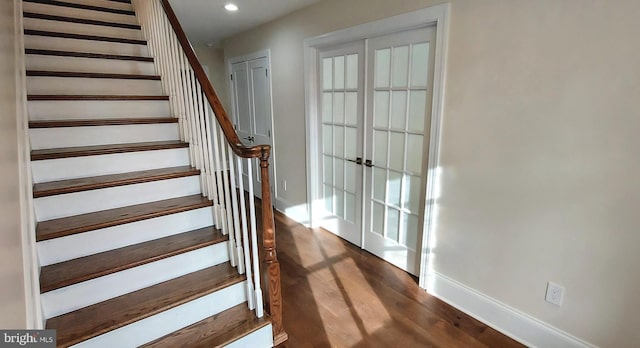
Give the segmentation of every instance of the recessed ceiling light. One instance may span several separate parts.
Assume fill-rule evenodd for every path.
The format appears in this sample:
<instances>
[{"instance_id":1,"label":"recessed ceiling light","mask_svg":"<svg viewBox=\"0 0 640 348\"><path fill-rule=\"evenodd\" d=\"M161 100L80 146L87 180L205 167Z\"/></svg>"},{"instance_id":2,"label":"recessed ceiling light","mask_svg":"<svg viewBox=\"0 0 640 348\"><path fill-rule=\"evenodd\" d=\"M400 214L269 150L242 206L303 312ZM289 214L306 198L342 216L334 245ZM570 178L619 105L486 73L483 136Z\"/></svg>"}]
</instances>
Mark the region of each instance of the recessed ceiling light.
<instances>
[{"instance_id":1,"label":"recessed ceiling light","mask_svg":"<svg viewBox=\"0 0 640 348\"><path fill-rule=\"evenodd\" d=\"M238 6L232 3L229 3L224 6L224 7L227 11L234 12L238 10Z\"/></svg>"}]
</instances>

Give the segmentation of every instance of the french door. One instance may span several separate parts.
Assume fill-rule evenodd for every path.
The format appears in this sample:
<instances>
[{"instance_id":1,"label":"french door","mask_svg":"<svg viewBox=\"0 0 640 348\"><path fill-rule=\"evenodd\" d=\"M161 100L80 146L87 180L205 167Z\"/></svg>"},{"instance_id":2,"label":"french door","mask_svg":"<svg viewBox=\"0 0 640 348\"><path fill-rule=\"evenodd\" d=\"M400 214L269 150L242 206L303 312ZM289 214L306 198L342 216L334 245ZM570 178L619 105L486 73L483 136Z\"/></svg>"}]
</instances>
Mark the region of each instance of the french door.
<instances>
[{"instance_id":1,"label":"french door","mask_svg":"<svg viewBox=\"0 0 640 348\"><path fill-rule=\"evenodd\" d=\"M322 141L322 155L321 164L322 190L324 199L325 217L322 221L322 227L361 247L362 221L362 165L363 141L364 65L362 61L364 50L364 42L357 42L344 46L320 52L320 105Z\"/></svg>"},{"instance_id":2,"label":"french door","mask_svg":"<svg viewBox=\"0 0 640 348\"><path fill-rule=\"evenodd\" d=\"M426 186L426 169L428 149L431 108L433 53L429 46L435 39L435 28L431 27L369 39L368 54L371 64L367 67L368 83L367 88L368 112L366 126L368 153L372 159L366 170L365 203L364 248L395 265L413 274L419 273L419 248L421 244Z\"/></svg>"},{"instance_id":3,"label":"french door","mask_svg":"<svg viewBox=\"0 0 640 348\"><path fill-rule=\"evenodd\" d=\"M270 83L268 75L268 61L266 57L237 62L231 65L232 75L232 90L235 127L239 136L248 145L267 144L273 146L271 127L272 123L271 108L271 96ZM257 159L252 172L252 178L254 185L254 192L257 197L261 197L261 178ZM249 174L246 163L244 161L241 169L245 188L248 187ZM270 177L274 179L273 165L270 165Z\"/></svg>"},{"instance_id":4,"label":"french door","mask_svg":"<svg viewBox=\"0 0 640 348\"><path fill-rule=\"evenodd\" d=\"M422 236L426 185L426 169L429 139L432 92L435 27L428 27L372 38L348 44L338 49L320 51L320 110L322 117L322 172L326 222L322 226L391 263L413 274L419 273L419 248ZM349 72L348 59L359 68L351 68L359 73L350 78L358 83L349 85L346 80ZM336 73L345 75L345 81L336 80ZM346 64L342 71L343 59Z\"/></svg>"}]
</instances>

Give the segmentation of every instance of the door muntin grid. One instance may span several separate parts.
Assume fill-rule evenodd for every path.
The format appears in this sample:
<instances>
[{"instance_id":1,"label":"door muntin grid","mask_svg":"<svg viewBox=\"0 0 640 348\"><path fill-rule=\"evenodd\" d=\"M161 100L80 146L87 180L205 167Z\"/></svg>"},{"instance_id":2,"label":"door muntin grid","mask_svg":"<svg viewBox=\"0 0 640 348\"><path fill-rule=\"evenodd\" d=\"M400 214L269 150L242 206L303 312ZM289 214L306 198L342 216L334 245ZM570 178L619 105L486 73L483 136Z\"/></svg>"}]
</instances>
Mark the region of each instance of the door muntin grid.
<instances>
[{"instance_id":1,"label":"door muntin grid","mask_svg":"<svg viewBox=\"0 0 640 348\"><path fill-rule=\"evenodd\" d=\"M387 45L373 50L373 73L372 148L372 159L373 165L371 179L371 209L370 220L371 232L398 243L414 251L417 247L420 228L422 181L424 176L425 148L429 138L425 135L427 113L428 81L428 68L430 43L426 41L397 45Z\"/></svg>"},{"instance_id":2,"label":"door muntin grid","mask_svg":"<svg viewBox=\"0 0 640 348\"><path fill-rule=\"evenodd\" d=\"M361 175L359 166L354 162L359 152L358 119L360 98L359 83L359 55L355 53L347 53L321 58L321 94L320 103L322 142L322 187L325 210L330 213L354 224L359 223L358 219L359 191L357 178Z\"/></svg>"}]
</instances>

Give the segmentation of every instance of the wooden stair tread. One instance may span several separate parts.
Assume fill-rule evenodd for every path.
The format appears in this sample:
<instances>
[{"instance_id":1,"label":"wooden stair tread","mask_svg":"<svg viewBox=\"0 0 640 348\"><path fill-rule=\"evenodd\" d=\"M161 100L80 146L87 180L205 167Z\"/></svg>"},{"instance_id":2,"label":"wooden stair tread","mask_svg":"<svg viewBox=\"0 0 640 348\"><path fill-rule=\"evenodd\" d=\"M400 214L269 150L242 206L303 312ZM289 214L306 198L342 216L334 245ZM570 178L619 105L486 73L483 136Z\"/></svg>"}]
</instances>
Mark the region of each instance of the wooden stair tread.
<instances>
[{"instance_id":1,"label":"wooden stair tread","mask_svg":"<svg viewBox=\"0 0 640 348\"><path fill-rule=\"evenodd\" d=\"M27 101L70 101L93 100L130 101L169 101L169 96L145 95L27 95Z\"/></svg>"},{"instance_id":2,"label":"wooden stair tread","mask_svg":"<svg viewBox=\"0 0 640 348\"><path fill-rule=\"evenodd\" d=\"M113 27L136 30L140 30L142 26L135 24L120 23L112 22L108 22L96 20L79 18L45 14L39 13L27 12L23 12L23 16L26 18L38 19L56 21L75 23L102 26Z\"/></svg>"},{"instance_id":3,"label":"wooden stair tread","mask_svg":"<svg viewBox=\"0 0 640 348\"><path fill-rule=\"evenodd\" d=\"M79 9L96 11L127 15L135 16L135 12L131 10L125 10L121 9L109 8L99 6L82 4L74 3L70 3L62 1L54 0L23 0L26 2L36 3L49 5L66 7Z\"/></svg>"},{"instance_id":4,"label":"wooden stair tread","mask_svg":"<svg viewBox=\"0 0 640 348\"><path fill-rule=\"evenodd\" d=\"M124 38L92 35L69 33L41 30L25 29L23 34L27 35L44 36L51 37L66 38L82 40L101 41L106 42L121 43L139 45L145 45L148 43L144 40L141 40Z\"/></svg>"},{"instance_id":5,"label":"wooden stair tread","mask_svg":"<svg viewBox=\"0 0 640 348\"><path fill-rule=\"evenodd\" d=\"M226 287L243 281L245 277L240 275L228 262L195 272L149 287L99 303L56 317L47 320L46 329L57 329L57 346L66 347L127 325L217 291Z\"/></svg>"},{"instance_id":6,"label":"wooden stair tread","mask_svg":"<svg viewBox=\"0 0 640 348\"><path fill-rule=\"evenodd\" d=\"M126 55L104 54L100 53L80 52L53 50L26 48L24 54L38 55L61 56L66 57L89 58L101 59L120 60L134 61L147 62L154 62L154 58L152 57L136 56Z\"/></svg>"},{"instance_id":7,"label":"wooden stair tread","mask_svg":"<svg viewBox=\"0 0 640 348\"><path fill-rule=\"evenodd\" d=\"M172 117L152 117L147 118L126 118L104 119L80 119L58 120L37 120L29 121L29 128L35 129L40 128L76 127L99 126L126 125L158 124L165 123L178 123L178 118Z\"/></svg>"},{"instance_id":8,"label":"wooden stair tread","mask_svg":"<svg viewBox=\"0 0 640 348\"><path fill-rule=\"evenodd\" d=\"M38 222L36 226L36 240L41 241L89 231L124 224L158 217L211 206L213 205L211 200L198 194L194 195L147 203L112 209L79 215L56 219Z\"/></svg>"},{"instance_id":9,"label":"wooden stair tread","mask_svg":"<svg viewBox=\"0 0 640 348\"><path fill-rule=\"evenodd\" d=\"M63 158L88 156L110 154L168 149L189 147L189 144L178 140L171 141L163 141L136 143L115 144L105 145L74 147L59 148L35 150L31 151L31 160L43 160Z\"/></svg>"},{"instance_id":10,"label":"wooden stair tread","mask_svg":"<svg viewBox=\"0 0 640 348\"><path fill-rule=\"evenodd\" d=\"M271 321L266 315L262 318L256 318L254 312L248 309L246 303L243 303L189 326L141 346L145 348L156 348L189 347L193 348L200 347L223 347L271 323Z\"/></svg>"},{"instance_id":11,"label":"wooden stair tread","mask_svg":"<svg viewBox=\"0 0 640 348\"><path fill-rule=\"evenodd\" d=\"M159 80L162 78L158 75L132 74L104 73L73 72L59 71L28 70L26 72L26 76L37 77L65 77L88 78L118 79L126 79L149 80Z\"/></svg>"},{"instance_id":12,"label":"wooden stair tread","mask_svg":"<svg viewBox=\"0 0 640 348\"><path fill-rule=\"evenodd\" d=\"M121 271L198 249L228 240L228 236L223 235L220 231L212 227L207 227L142 243L100 253L42 267L40 275L40 289L42 293Z\"/></svg>"},{"instance_id":13,"label":"wooden stair tread","mask_svg":"<svg viewBox=\"0 0 640 348\"><path fill-rule=\"evenodd\" d=\"M91 177L73 179L34 184L33 193L34 198L98 189L156 181L197 175L201 174L199 170L190 166L183 166L179 167L174 167L132 172Z\"/></svg>"}]
</instances>

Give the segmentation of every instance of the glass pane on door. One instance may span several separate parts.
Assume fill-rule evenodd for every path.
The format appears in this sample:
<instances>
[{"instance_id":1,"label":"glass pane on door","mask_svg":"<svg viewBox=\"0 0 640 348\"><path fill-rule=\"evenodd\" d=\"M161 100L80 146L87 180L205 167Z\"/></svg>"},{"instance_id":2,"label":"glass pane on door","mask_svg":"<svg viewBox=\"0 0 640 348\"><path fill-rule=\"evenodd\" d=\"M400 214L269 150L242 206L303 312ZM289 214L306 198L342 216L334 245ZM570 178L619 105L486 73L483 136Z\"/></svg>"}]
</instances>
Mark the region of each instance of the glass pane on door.
<instances>
[{"instance_id":1,"label":"glass pane on door","mask_svg":"<svg viewBox=\"0 0 640 348\"><path fill-rule=\"evenodd\" d=\"M418 40L414 39L425 33L424 29L409 32L406 37L402 32L370 41L369 57L371 62L367 95L371 98L367 133L371 140L368 144L367 152L373 163L367 185L367 220L365 234L370 233L370 237L365 236L365 248L387 260L389 254L394 254L397 261L398 250L408 250L415 256L418 246L421 224L421 200L423 196L427 147L428 101L431 92L428 88L429 54L430 42L425 41L426 35ZM406 251L404 257L406 266L408 255Z\"/></svg>"},{"instance_id":2,"label":"glass pane on door","mask_svg":"<svg viewBox=\"0 0 640 348\"><path fill-rule=\"evenodd\" d=\"M346 222L360 226L360 199L361 167L356 164L356 157L360 155L361 144L358 136L361 119L358 114L361 110L359 106L360 101L359 80L359 54L347 53L322 58L320 78L320 108L322 137L323 167L322 171L324 206L329 214Z\"/></svg>"}]
</instances>

